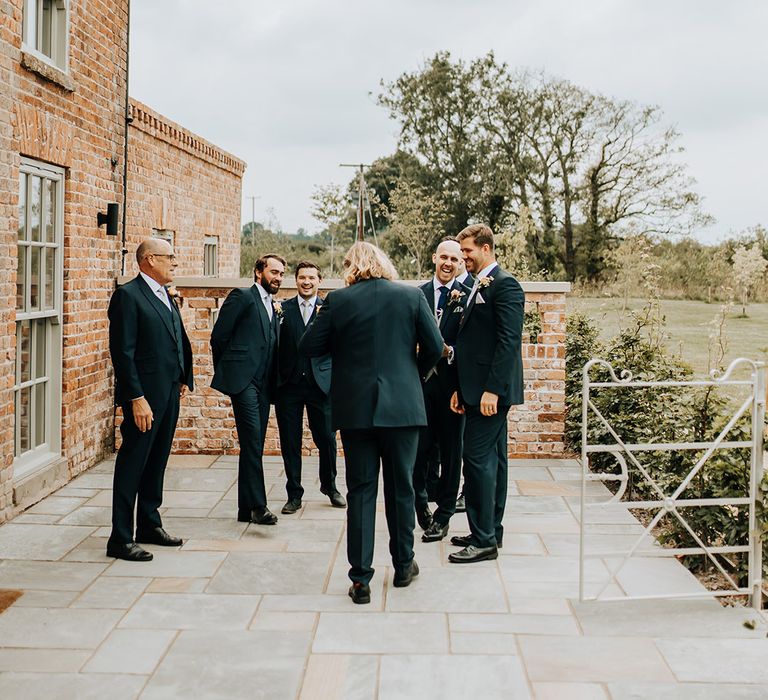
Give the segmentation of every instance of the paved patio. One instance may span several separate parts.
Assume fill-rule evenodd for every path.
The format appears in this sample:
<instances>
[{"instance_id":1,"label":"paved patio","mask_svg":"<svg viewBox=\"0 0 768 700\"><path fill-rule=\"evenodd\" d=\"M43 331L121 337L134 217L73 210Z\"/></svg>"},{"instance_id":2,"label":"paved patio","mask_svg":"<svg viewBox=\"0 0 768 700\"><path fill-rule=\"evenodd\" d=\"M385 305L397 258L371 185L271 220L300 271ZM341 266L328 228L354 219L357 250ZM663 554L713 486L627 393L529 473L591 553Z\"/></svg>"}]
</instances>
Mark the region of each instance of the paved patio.
<instances>
[{"instance_id":1,"label":"paved patio","mask_svg":"<svg viewBox=\"0 0 768 700\"><path fill-rule=\"evenodd\" d=\"M331 508L309 475L316 474L315 460L305 467L306 506L294 516L281 516L275 528L236 523L236 457L173 457L166 479L164 519L167 530L186 539L181 550L150 547L156 558L148 564L109 560L104 553L110 518L111 462L103 462L0 529L0 588L24 592L0 617L0 698L7 700L110 698L279 698L307 700L442 698L512 699L768 698L768 640L765 620L748 609L726 609L713 599L578 603L578 468L570 461L513 461L511 467L504 547L498 560L465 566L447 564L448 542L415 545L421 574L409 588L393 589L381 502L371 605L354 606L347 596L344 511ZM612 580L605 560L593 559L585 572L590 591L620 596L703 590L675 559L654 557L651 544ZM591 525L590 547L624 546L641 527L623 507L608 510ZM266 461L271 506L277 513L285 499L280 458ZM451 522L451 534L467 532L463 514Z\"/></svg>"}]
</instances>

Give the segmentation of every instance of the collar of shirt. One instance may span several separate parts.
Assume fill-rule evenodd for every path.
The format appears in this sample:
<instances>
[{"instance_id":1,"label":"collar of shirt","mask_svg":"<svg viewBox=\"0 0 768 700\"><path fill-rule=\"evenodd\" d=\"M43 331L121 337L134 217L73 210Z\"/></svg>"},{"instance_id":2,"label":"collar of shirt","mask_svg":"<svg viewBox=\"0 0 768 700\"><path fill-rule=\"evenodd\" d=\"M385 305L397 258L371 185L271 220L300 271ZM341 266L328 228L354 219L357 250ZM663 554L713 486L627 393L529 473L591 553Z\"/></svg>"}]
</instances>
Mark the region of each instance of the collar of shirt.
<instances>
[{"instance_id":1,"label":"collar of shirt","mask_svg":"<svg viewBox=\"0 0 768 700\"><path fill-rule=\"evenodd\" d=\"M141 276L153 292L164 304L170 308L170 304L166 288L158 282L146 274L142 271L139 272Z\"/></svg>"},{"instance_id":2,"label":"collar of shirt","mask_svg":"<svg viewBox=\"0 0 768 700\"><path fill-rule=\"evenodd\" d=\"M317 300L317 295L315 295L309 299L305 299L300 296L298 298L298 302L301 308L304 304L309 303L311 308L315 307Z\"/></svg>"},{"instance_id":3,"label":"collar of shirt","mask_svg":"<svg viewBox=\"0 0 768 700\"><path fill-rule=\"evenodd\" d=\"M469 275L469 273L465 270L462 274L457 276L455 280L462 284L464 284L467 279Z\"/></svg>"},{"instance_id":4,"label":"collar of shirt","mask_svg":"<svg viewBox=\"0 0 768 700\"><path fill-rule=\"evenodd\" d=\"M271 294L260 284L256 283L256 287L264 304L268 304L271 300Z\"/></svg>"},{"instance_id":5,"label":"collar of shirt","mask_svg":"<svg viewBox=\"0 0 768 700\"><path fill-rule=\"evenodd\" d=\"M494 260L490 265L486 266L483 270L482 269L476 277L476 285L478 280L484 277L488 276L491 270L499 264Z\"/></svg>"}]
</instances>

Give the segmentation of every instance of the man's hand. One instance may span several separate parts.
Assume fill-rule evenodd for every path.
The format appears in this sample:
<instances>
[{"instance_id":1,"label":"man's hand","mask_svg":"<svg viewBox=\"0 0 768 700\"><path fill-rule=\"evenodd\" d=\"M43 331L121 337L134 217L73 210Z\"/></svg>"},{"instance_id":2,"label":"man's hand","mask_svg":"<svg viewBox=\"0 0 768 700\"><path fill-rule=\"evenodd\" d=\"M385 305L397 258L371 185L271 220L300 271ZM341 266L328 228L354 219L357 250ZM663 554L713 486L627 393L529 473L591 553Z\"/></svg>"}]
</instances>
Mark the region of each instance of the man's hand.
<instances>
[{"instance_id":1,"label":"man's hand","mask_svg":"<svg viewBox=\"0 0 768 700\"><path fill-rule=\"evenodd\" d=\"M180 384L179 389L179 394L180 398L183 398L186 394L188 389L187 385L183 384Z\"/></svg>"},{"instance_id":2,"label":"man's hand","mask_svg":"<svg viewBox=\"0 0 768 700\"><path fill-rule=\"evenodd\" d=\"M452 411L458 414L464 414L465 412L464 406L460 404L457 390L456 392L455 390L451 397L450 402L450 407Z\"/></svg>"},{"instance_id":3,"label":"man's hand","mask_svg":"<svg viewBox=\"0 0 768 700\"><path fill-rule=\"evenodd\" d=\"M481 415L488 416L495 415L497 412L498 395L486 391L481 396L480 409Z\"/></svg>"},{"instance_id":4,"label":"man's hand","mask_svg":"<svg viewBox=\"0 0 768 700\"><path fill-rule=\"evenodd\" d=\"M147 432L151 427L153 419L153 414L150 406L144 397L141 397L132 401L132 409L134 422L140 432Z\"/></svg>"},{"instance_id":5,"label":"man's hand","mask_svg":"<svg viewBox=\"0 0 768 700\"><path fill-rule=\"evenodd\" d=\"M444 345L442 355L443 358L447 358L451 356L452 350L451 346L448 345L444 343Z\"/></svg>"}]
</instances>

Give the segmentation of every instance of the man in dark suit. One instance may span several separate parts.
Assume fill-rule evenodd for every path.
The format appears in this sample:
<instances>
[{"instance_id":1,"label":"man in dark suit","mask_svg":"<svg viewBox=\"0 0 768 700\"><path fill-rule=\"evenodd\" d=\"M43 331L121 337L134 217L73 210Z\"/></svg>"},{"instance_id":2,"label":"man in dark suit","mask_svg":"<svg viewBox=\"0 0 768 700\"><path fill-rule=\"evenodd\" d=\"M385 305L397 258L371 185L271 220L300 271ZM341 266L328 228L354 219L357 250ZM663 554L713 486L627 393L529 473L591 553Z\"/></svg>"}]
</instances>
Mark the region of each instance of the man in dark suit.
<instances>
[{"instance_id":1,"label":"man in dark suit","mask_svg":"<svg viewBox=\"0 0 768 700\"><path fill-rule=\"evenodd\" d=\"M450 399L458 384L455 365L451 362L462 313L470 290L454 280L462 254L456 239L446 239L439 244L433 256L435 274L432 280L420 287L435 316L445 344L450 348L450 357L442 358L429 374L422 385L428 424L420 430L418 450L414 470L414 486L417 521L425 531L421 540L426 542L439 541L447 535L449 519L454 515L461 472L464 416L450 410ZM435 498L437 508L433 516L429 513L426 477L432 452L437 451L439 472Z\"/></svg>"},{"instance_id":2,"label":"man in dark suit","mask_svg":"<svg viewBox=\"0 0 768 700\"><path fill-rule=\"evenodd\" d=\"M467 270L463 258L460 262L459 269L456 280L470 290L472 289L475 279ZM456 503L455 512L465 512L466 509L463 488L459 492Z\"/></svg>"},{"instance_id":3,"label":"man in dark suit","mask_svg":"<svg viewBox=\"0 0 768 700\"><path fill-rule=\"evenodd\" d=\"M357 242L347 252L344 262L347 288L330 292L316 319L300 341L299 352L311 358L330 353L333 360L331 386L332 426L340 429L345 454L348 495L347 530L347 547L352 585L348 593L357 604L370 602L377 488L380 462L382 467L386 519L389 531L395 587L408 586L419 571L413 555L414 499L412 475L418 440L418 427L427 424L420 379L440 358L444 344L424 296L418 289L395 283L396 273L392 264L382 251L367 242Z\"/></svg>"},{"instance_id":4,"label":"man in dark suit","mask_svg":"<svg viewBox=\"0 0 768 700\"><path fill-rule=\"evenodd\" d=\"M136 257L140 272L136 278L115 290L109 303L109 344L115 377L115 402L122 407L123 419L121 426L122 443L116 458L113 489L112 528L106 551L108 556L133 561L149 561L154 556L136 543L179 547L183 541L164 531L158 509L161 505L164 474L178 418L180 397L186 388L193 389L192 351L179 311L164 285L172 282L177 263L171 245L164 240L149 238L137 247ZM136 538L134 543L134 506L136 510Z\"/></svg>"},{"instance_id":5,"label":"man in dark suit","mask_svg":"<svg viewBox=\"0 0 768 700\"><path fill-rule=\"evenodd\" d=\"M524 403L521 343L525 296L518 281L496 263L492 230L485 225L477 224L465 228L457 236L468 271L476 276L458 332L455 349L459 387L451 399L452 410L466 415L463 450L466 510L471 532L468 537L453 537L451 542L464 548L448 556L452 563L467 563L496 558L503 536L502 520L507 492L507 415L511 406Z\"/></svg>"},{"instance_id":6,"label":"man in dark suit","mask_svg":"<svg viewBox=\"0 0 768 700\"><path fill-rule=\"evenodd\" d=\"M295 276L298 295L284 302L278 352L278 390L275 400L276 415L286 476L287 501L282 510L282 514L293 514L301 508L304 490L301 484L302 458L303 414L306 406L309 428L319 453L320 491L329 497L332 506L342 508L346 506L346 501L335 486L337 449L335 431L331 428L329 391L331 378L331 359L329 355L309 359L298 355L298 344L308 325L313 321L322 302L317 293L322 277L319 267L311 262L301 262L296 267Z\"/></svg>"},{"instance_id":7,"label":"man in dark suit","mask_svg":"<svg viewBox=\"0 0 768 700\"><path fill-rule=\"evenodd\" d=\"M238 521L274 526L278 518L268 509L264 482L263 451L271 398L274 391L276 358L279 329L283 313L281 304L273 299L280 287L285 272L285 260L278 255L269 254L257 259L254 269L255 283L249 288L232 290L221 307L211 335L211 343L214 371L211 387L231 397L240 448L238 475Z\"/></svg>"}]
</instances>

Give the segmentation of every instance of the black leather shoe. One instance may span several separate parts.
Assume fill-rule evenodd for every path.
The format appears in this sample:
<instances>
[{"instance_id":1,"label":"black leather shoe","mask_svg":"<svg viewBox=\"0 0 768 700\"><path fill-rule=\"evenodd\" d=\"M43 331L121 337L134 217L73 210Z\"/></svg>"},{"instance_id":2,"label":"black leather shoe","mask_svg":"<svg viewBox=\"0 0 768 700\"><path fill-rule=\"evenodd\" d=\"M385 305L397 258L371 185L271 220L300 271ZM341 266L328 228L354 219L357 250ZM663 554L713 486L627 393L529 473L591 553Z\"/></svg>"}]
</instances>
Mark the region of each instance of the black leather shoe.
<instances>
[{"instance_id":1,"label":"black leather shoe","mask_svg":"<svg viewBox=\"0 0 768 700\"><path fill-rule=\"evenodd\" d=\"M460 493L456 501L455 512L459 513L466 512L466 507L464 494Z\"/></svg>"},{"instance_id":2,"label":"black leather shoe","mask_svg":"<svg viewBox=\"0 0 768 700\"><path fill-rule=\"evenodd\" d=\"M446 537L448 532L448 524L444 525L434 520L433 520L429 527L426 529L421 538L423 542L434 542L439 541Z\"/></svg>"},{"instance_id":3,"label":"black leather shoe","mask_svg":"<svg viewBox=\"0 0 768 700\"><path fill-rule=\"evenodd\" d=\"M250 522L262 525L275 525L279 519L266 507L251 510Z\"/></svg>"},{"instance_id":4,"label":"black leather shoe","mask_svg":"<svg viewBox=\"0 0 768 700\"><path fill-rule=\"evenodd\" d=\"M149 544L172 547L179 547L183 545L183 539L171 536L162 527L158 527L153 530L141 533L137 532L136 539L136 543Z\"/></svg>"},{"instance_id":5,"label":"black leather shoe","mask_svg":"<svg viewBox=\"0 0 768 700\"><path fill-rule=\"evenodd\" d=\"M498 557L498 551L496 546L484 547L478 547L474 545L470 545L459 551L450 554L448 558L450 562L457 563L471 563L495 559Z\"/></svg>"},{"instance_id":6,"label":"black leather shoe","mask_svg":"<svg viewBox=\"0 0 768 700\"><path fill-rule=\"evenodd\" d=\"M335 491L328 494L329 499L332 506L336 508L346 508L347 504L345 499L341 493L337 491Z\"/></svg>"},{"instance_id":7,"label":"black leather shoe","mask_svg":"<svg viewBox=\"0 0 768 700\"><path fill-rule=\"evenodd\" d=\"M349 596L355 604L370 604L370 587L366 584L355 582L349 589L348 594Z\"/></svg>"},{"instance_id":8,"label":"black leather shoe","mask_svg":"<svg viewBox=\"0 0 768 700\"><path fill-rule=\"evenodd\" d=\"M432 513L430 510L428 505L426 505L422 508L417 507L416 511L416 515L417 521L422 530L427 530L432 522Z\"/></svg>"},{"instance_id":9,"label":"black leather shoe","mask_svg":"<svg viewBox=\"0 0 768 700\"><path fill-rule=\"evenodd\" d=\"M400 576L395 572L393 583L394 587L406 587L410 585L413 579L419 575L419 568L416 561L413 559L406 573Z\"/></svg>"},{"instance_id":10,"label":"black leather shoe","mask_svg":"<svg viewBox=\"0 0 768 700\"><path fill-rule=\"evenodd\" d=\"M301 508L302 504L301 499L289 499L281 509L281 513L289 515L294 514Z\"/></svg>"},{"instance_id":11,"label":"black leather shoe","mask_svg":"<svg viewBox=\"0 0 768 700\"><path fill-rule=\"evenodd\" d=\"M153 554L145 550L136 543L133 542L125 544L117 544L107 543L106 555L114 558L137 562L151 561L153 558Z\"/></svg>"}]
</instances>

